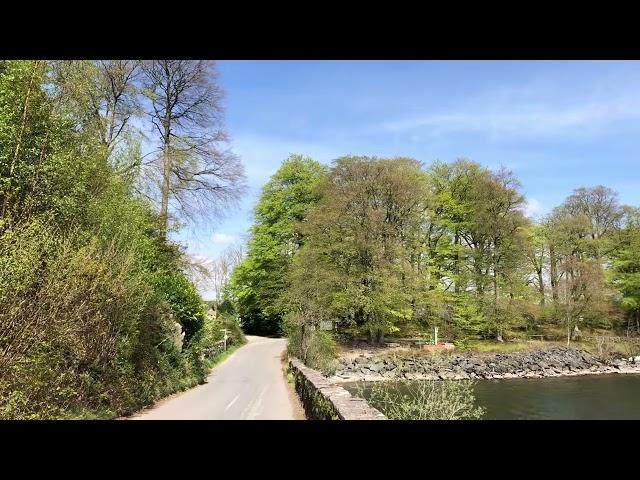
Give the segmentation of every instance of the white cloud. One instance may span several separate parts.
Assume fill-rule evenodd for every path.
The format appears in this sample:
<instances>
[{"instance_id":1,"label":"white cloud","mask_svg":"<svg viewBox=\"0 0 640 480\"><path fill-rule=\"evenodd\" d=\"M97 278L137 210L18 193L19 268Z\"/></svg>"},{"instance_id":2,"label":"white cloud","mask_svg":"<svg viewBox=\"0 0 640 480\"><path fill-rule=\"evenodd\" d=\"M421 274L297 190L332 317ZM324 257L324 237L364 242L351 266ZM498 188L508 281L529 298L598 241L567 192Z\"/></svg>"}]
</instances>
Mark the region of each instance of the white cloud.
<instances>
[{"instance_id":1,"label":"white cloud","mask_svg":"<svg viewBox=\"0 0 640 480\"><path fill-rule=\"evenodd\" d=\"M538 85L534 88L523 84L522 88L500 89L471 98L452 106L445 112L437 112L385 121L379 126L381 130L391 133L411 133L413 141L417 132L431 136L460 132L483 133L494 139L509 137L590 136L603 132L606 127L620 121L623 128L634 128L632 121L640 120L640 91L628 82L618 83L620 79L609 79L606 85L592 85L590 90L575 93L571 90Z\"/></svg>"},{"instance_id":2,"label":"white cloud","mask_svg":"<svg viewBox=\"0 0 640 480\"><path fill-rule=\"evenodd\" d=\"M546 213L546 209L540 201L534 198L529 198L525 207L524 211L527 216L531 218L538 218Z\"/></svg>"},{"instance_id":3,"label":"white cloud","mask_svg":"<svg viewBox=\"0 0 640 480\"><path fill-rule=\"evenodd\" d=\"M240 240L240 238L236 235L231 235L223 233L214 233L211 238L212 242L217 245L224 245L222 246L230 245Z\"/></svg>"}]
</instances>

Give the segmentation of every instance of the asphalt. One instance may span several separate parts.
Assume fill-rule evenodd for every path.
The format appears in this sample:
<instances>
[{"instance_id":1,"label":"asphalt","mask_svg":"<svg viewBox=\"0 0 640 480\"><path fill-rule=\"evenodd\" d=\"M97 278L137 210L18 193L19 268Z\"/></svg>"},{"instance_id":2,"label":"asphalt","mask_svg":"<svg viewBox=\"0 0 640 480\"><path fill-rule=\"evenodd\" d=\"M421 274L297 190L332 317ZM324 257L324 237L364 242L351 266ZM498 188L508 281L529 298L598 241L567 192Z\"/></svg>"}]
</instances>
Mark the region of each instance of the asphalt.
<instances>
[{"instance_id":1,"label":"asphalt","mask_svg":"<svg viewBox=\"0 0 640 480\"><path fill-rule=\"evenodd\" d=\"M295 400L283 374L281 356L286 346L286 340L252 336L247 336L248 342L212 370L207 379L206 383L158 402L155 406L129 418L135 420L290 420L300 418L297 414Z\"/></svg>"}]
</instances>

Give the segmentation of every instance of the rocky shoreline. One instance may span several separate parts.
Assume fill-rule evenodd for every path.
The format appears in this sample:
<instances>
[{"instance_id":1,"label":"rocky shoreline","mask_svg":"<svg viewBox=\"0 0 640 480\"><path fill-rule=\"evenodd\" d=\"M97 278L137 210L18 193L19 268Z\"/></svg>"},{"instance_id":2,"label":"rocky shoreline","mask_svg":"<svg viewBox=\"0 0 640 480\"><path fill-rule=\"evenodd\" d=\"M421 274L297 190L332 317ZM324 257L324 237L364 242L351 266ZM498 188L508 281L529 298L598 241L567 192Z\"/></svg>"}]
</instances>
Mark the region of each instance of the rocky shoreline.
<instances>
[{"instance_id":1,"label":"rocky shoreline","mask_svg":"<svg viewBox=\"0 0 640 480\"><path fill-rule=\"evenodd\" d=\"M546 349L523 352L489 354L460 354L425 356L413 356L405 354L384 357L362 354L358 357L341 359L331 380L337 383L359 381L438 379L490 379L535 378L618 373L640 374L640 356L633 359L616 359L605 362L598 359L586 351L569 347L554 347Z\"/></svg>"}]
</instances>

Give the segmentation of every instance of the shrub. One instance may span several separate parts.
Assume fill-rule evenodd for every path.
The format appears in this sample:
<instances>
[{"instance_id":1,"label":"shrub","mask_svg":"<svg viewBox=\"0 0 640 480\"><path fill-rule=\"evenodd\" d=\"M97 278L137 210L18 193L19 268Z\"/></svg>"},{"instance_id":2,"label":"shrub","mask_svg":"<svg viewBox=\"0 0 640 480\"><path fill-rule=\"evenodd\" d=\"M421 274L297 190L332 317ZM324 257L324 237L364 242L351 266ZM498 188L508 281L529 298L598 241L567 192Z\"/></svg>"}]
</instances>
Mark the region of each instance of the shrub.
<instances>
[{"instance_id":1,"label":"shrub","mask_svg":"<svg viewBox=\"0 0 640 480\"><path fill-rule=\"evenodd\" d=\"M471 380L458 380L448 381L428 380L426 381L404 381L394 384L393 390L383 382L372 382L365 386L361 384L356 387L357 394L368 401L390 419L401 420L441 420L480 419L484 413L484 408L476 407L473 390L475 382Z\"/></svg>"},{"instance_id":2,"label":"shrub","mask_svg":"<svg viewBox=\"0 0 640 480\"><path fill-rule=\"evenodd\" d=\"M199 325L205 316L196 290L179 270L175 256L164 251L161 243L145 235L144 230L128 231L126 237L116 230L109 239L88 234L79 228L62 233L43 217L13 227L0 233L0 418L60 418L94 416L110 417L131 412L163 396L196 384L204 378L206 371L200 358ZM183 322L192 342L181 347L176 340L175 321ZM122 218L123 229L132 219ZM166 281L155 282L162 275Z\"/></svg>"},{"instance_id":3,"label":"shrub","mask_svg":"<svg viewBox=\"0 0 640 480\"><path fill-rule=\"evenodd\" d=\"M222 314L220 316L222 324L222 328L226 329L229 337L228 340L228 344L239 345L245 344L247 341L243 331L238 320L233 316L229 314Z\"/></svg>"},{"instance_id":4,"label":"shrub","mask_svg":"<svg viewBox=\"0 0 640 480\"><path fill-rule=\"evenodd\" d=\"M184 274L178 271L172 271L167 269L156 272L155 281L157 287L164 295L170 304L178 322L182 325L185 335L184 341L188 346L195 335L203 328L206 316L203 303L200 296L192 282L187 279Z\"/></svg>"},{"instance_id":5,"label":"shrub","mask_svg":"<svg viewBox=\"0 0 640 480\"><path fill-rule=\"evenodd\" d=\"M468 350L470 346L470 342L468 338L461 338L454 341L454 346L460 351L466 351Z\"/></svg>"},{"instance_id":6,"label":"shrub","mask_svg":"<svg viewBox=\"0 0 640 480\"><path fill-rule=\"evenodd\" d=\"M289 355L299 358L304 363L311 368L317 369L325 374L332 374L336 369L337 348L335 340L330 332L319 330L313 325L308 324L302 321L301 317L297 316L287 316L283 322L283 328L288 338L288 346L287 351Z\"/></svg>"}]
</instances>

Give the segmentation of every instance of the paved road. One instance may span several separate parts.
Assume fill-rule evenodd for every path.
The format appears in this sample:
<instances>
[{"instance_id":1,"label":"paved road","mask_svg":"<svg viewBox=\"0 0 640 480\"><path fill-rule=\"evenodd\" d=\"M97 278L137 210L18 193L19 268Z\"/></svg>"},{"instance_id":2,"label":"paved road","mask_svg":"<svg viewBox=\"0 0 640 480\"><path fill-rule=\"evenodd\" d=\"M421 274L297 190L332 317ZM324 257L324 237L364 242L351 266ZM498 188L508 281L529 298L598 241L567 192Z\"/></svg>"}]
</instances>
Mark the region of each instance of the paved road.
<instances>
[{"instance_id":1,"label":"paved road","mask_svg":"<svg viewBox=\"0 0 640 480\"><path fill-rule=\"evenodd\" d=\"M221 364L215 367L207 378L207 383L159 402L152 409L146 410L136 415L130 419L270 419L296 419L295 401L283 375L281 357L286 345L286 340L251 336L247 336L248 343L235 352Z\"/></svg>"}]
</instances>

